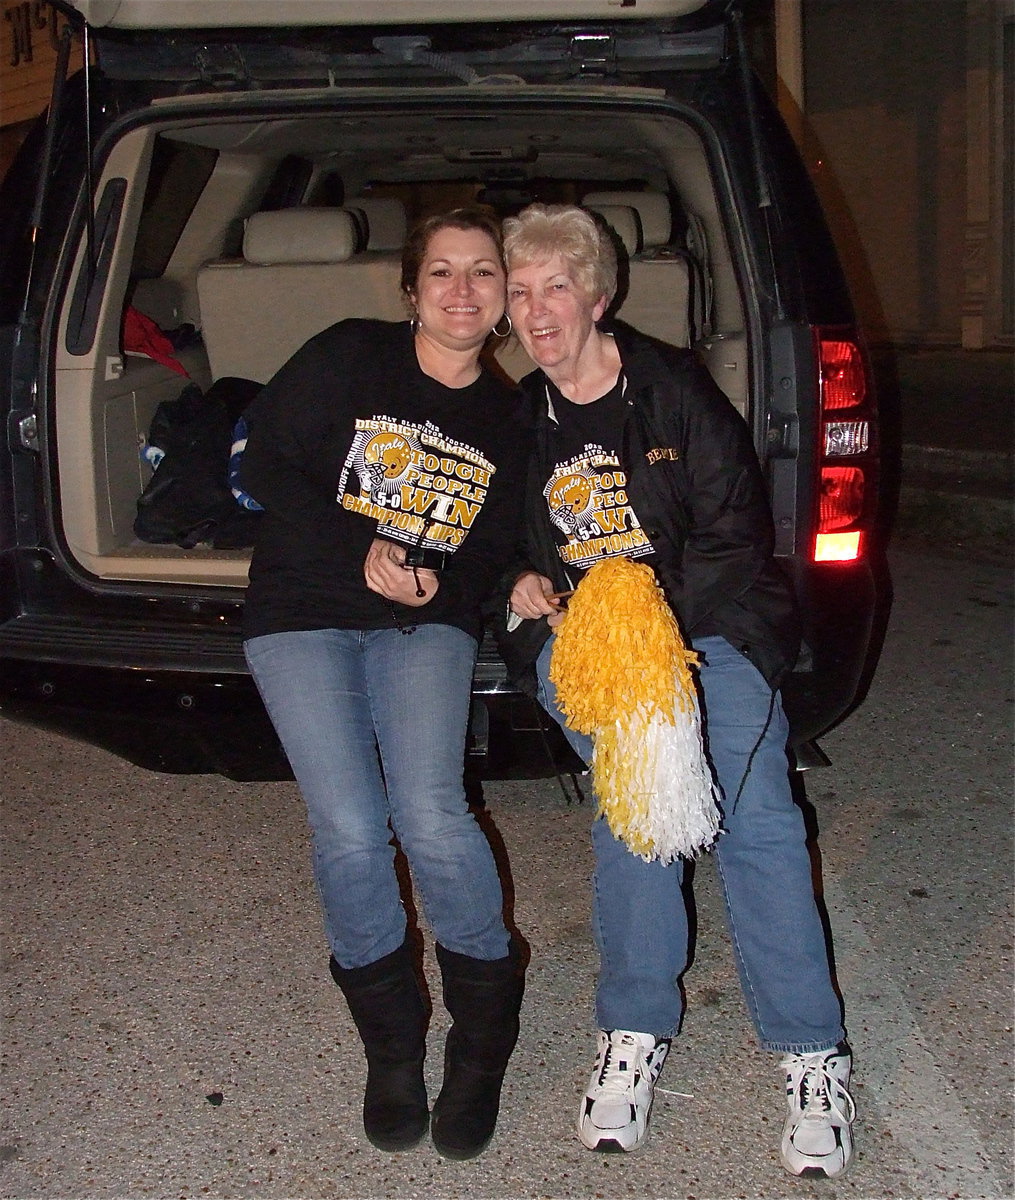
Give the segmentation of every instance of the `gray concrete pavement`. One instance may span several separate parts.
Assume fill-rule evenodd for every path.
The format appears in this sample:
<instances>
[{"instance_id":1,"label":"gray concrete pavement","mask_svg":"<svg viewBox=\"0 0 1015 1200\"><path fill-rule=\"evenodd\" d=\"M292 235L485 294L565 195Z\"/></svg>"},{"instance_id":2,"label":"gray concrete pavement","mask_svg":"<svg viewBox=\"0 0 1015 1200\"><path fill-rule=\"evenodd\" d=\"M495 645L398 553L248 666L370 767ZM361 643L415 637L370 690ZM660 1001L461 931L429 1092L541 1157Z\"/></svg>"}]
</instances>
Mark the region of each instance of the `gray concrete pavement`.
<instances>
[{"instance_id":1,"label":"gray concrete pavement","mask_svg":"<svg viewBox=\"0 0 1015 1200\"><path fill-rule=\"evenodd\" d=\"M164 1197L318 1200L327 1197L638 1197L731 1200L735 1197L1000 1198L1012 1195L1012 818L1011 597L1008 571L995 565L931 558L900 546L891 555L897 595L883 659L864 706L822 742L834 765L804 777L820 835L822 876L857 1063L858 1157L850 1175L824 1184L789 1179L777 1164L782 1105L779 1076L754 1044L733 969L711 862L696 870L699 946L687 983L689 1017L664 1073L649 1144L633 1156L596 1156L581 1149L571 1132L576 1099L592 1060L590 994L596 961L588 927L588 809L564 804L554 780L486 785L491 832L510 858L515 917L533 950L520 1043L509 1073L498 1134L488 1153L470 1164L446 1163L428 1146L394 1157L373 1150L358 1131L363 1067L353 1030L329 978L310 874L302 808L294 786L155 775L61 738L0 723L4 896L2 1090L0 1097L0 1194L5 1200ZM437 1003L426 1073L436 1087L445 1015Z\"/></svg>"}]
</instances>

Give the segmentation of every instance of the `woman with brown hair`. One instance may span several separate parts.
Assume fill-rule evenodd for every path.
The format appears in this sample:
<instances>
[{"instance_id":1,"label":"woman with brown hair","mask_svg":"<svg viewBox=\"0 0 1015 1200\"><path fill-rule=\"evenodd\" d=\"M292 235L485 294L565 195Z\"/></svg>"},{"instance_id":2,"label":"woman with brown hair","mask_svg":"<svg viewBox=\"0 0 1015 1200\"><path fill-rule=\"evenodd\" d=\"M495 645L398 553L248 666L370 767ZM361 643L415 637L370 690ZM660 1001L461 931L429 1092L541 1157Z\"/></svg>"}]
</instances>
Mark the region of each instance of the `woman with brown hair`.
<instances>
[{"instance_id":1,"label":"woman with brown hair","mask_svg":"<svg viewBox=\"0 0 1015 1200\"><path fill-rule=\"evenodd\" d=\"M251 565L245 617L245 655L309 809L315 875L331 950L331 973L343 992L364 1044L369 1069L362 1117L369 1141L385 1151L409 1148L431 1127L434 1145L446 1157L464 1159L480 1153L494 1132L502 1078L516 1039L523 984L520 955L504 923L502 891L491 849L466 803L462 779L473 670L481 631L479 609L513 544L524 451L513 393L482 368L478 357L491 332L504 324L505 278L498 228L480 211L458 210L426 220L411 232L403 252L402 287L413 314L410 323L344 320L312 338L276 374L253 404L239 482L266 511ZM444 1082L430 1118L423 1076L427 1011L417 980L395 868L394 834L407 858L437 945L445 1003L454 1021L446 1045Z\"/></svg>"}]
</instances>

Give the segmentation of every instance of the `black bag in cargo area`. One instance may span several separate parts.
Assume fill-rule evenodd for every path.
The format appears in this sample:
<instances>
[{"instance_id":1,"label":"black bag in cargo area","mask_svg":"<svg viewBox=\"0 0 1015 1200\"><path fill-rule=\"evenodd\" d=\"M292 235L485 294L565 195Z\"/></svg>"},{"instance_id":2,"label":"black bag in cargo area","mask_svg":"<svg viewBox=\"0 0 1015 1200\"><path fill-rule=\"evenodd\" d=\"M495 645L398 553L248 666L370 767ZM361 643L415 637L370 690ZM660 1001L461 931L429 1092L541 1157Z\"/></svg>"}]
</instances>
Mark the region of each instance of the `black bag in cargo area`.
<instances>
[{"instance_id":1,"label":"black bag in cargo area","mask_svg":"<svg viewBox=\"0 0 1015 1200\"><path fill-rule=\"evenodd\" d=\"M240 506L230 488L228 474L234 424L261 387L260 383L234 376L217 380L205 394L196 384L188 385L176 399L161 402L153 417L144 454L148 461L158 460L152 477L139 498L133 529L139 540L156 544L173 544L188 549L204 541L218 548L238 548L252 545L260 514Z\"/></svg>"}]
</instances>

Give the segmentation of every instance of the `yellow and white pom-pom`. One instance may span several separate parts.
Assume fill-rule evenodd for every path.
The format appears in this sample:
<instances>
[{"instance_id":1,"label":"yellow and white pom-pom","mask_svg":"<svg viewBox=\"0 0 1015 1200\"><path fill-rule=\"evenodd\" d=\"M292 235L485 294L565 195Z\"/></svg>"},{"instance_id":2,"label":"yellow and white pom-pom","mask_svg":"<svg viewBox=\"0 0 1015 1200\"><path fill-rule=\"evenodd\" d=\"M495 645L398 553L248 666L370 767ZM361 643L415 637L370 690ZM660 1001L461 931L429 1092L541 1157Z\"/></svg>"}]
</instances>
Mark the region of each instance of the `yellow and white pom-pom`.
<instances>
[{"instance_id":1,"label":"yellow and white pom-pom","mask_svg":"<svg viewBox=\"0 0 1015 1200\"><path fill-rule=\"evenodd\" d=\"M550 678L569 726L594 738L593 777L600 808L615 836L646 861L670 862L679 857L692 857L710 845L719 831L718 794L704 754L696 693L690 669L699 659L684 643L676 621L650 567L619 557L600 560L584 576L569 601L566 619L558 628L550 665Z\"/></svg>"}]
</instances>

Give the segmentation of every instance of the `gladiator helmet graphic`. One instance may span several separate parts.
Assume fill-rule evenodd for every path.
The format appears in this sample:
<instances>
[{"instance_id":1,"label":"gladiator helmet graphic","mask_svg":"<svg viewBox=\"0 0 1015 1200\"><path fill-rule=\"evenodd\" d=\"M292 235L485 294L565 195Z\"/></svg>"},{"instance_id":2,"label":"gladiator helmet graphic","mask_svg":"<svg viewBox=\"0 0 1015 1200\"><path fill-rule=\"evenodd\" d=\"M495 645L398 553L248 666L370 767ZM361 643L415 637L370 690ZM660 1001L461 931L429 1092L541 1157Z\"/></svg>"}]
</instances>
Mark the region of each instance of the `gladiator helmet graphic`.
<instances>
[{"instance_id":1,"label":"gladiator helmet graphic","mask_svg":"<svg viewBox=\"0 0 1015 1200\"><path fill-rule=\"evenodd\" d=\"M585 473L574 472L550 482L545 493L551 519L566 535L587 538L597 529L593 514L593 483Z\"/></svg>"},{"instance_id":2,"label":"gladiator helmet graphic","mask_svg":"<svg viewBox=\"0 0 1015 1200\"><path fill-rule=\"evenodd\" d=\"M413 448L405 437L397 433L384 432L372 434L365 442L354 460L361 487L375 503L384 504L389 496L399 492L412 462Z\"/></svg>"}]
</instances>

